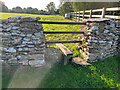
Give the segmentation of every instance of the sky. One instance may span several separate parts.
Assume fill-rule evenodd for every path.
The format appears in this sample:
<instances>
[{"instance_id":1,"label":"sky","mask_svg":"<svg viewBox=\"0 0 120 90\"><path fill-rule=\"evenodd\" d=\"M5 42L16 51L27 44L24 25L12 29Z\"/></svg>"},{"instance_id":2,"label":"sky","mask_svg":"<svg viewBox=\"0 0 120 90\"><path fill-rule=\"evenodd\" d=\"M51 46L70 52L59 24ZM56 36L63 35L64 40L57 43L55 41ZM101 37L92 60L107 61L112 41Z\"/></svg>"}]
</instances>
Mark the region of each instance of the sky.
<instances>
[{"instance_id":1,"label":"sky","mask_svg":"<svg viewBox=\"0 0 120 90\"><path fill-rule=\"evenodd\" d=\"M14 7L19 6L23 8L25 7L26 9L27 7L38 8L40 10L45 10L45 9L48 3L49 5L50 2L54 2L56 6L57 9L60 3L59 0L0 0L6 3L4 4L10 9L12 9Z\"/></svg>"}]
</instances>

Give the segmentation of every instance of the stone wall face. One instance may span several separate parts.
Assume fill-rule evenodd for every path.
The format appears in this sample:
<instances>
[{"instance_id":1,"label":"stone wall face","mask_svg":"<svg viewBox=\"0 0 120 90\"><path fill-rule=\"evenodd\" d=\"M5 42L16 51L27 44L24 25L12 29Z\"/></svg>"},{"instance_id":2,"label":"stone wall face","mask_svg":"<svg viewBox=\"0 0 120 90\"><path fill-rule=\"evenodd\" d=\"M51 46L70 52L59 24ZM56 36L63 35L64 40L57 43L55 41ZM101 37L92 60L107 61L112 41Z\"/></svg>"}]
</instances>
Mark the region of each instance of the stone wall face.
<instances>
[{"instance_id":1,"label":"stone wall face","mask_svg":"<svg viewBox=\"0 0 120 90\"><path fill-rule=\"evenodd\" d=\"M18 64L27 65L36 66L34 67L40 66L44 64L45 64L44 54L45 52L45 37L43 33L43 29L42 24L35 22L36 21L37 21L41 18L37 17L32 17L16 16L17 17L12 17L8 19L0 21L0 37L1 39L0 46L1 44L0 49L2 53L0 54L1 58L1 61L6 63L13 64Z\"/></svg>"},{"instance_id":2,"label":"stone wall face","mask_svg":"<svg viewBox=\"0 0 120 90\"><path fill-rule=\"evenodd\" d=\"M81 55L83 58L84 59L89 61L87 62L94 62L100 59L104 59L106 58L117 54L120 53L120 22L118 21L107 20L107 21L94 22L90 22L90 24L88 21L84 21L88 24L83 26L81 28L80 26L80 31L82 31L86 34L80 34L80 37L79 35L78 40L82 41L82 44L78 43L77 45L77 49L80 51Z\"/></svg>"}]
</instances>

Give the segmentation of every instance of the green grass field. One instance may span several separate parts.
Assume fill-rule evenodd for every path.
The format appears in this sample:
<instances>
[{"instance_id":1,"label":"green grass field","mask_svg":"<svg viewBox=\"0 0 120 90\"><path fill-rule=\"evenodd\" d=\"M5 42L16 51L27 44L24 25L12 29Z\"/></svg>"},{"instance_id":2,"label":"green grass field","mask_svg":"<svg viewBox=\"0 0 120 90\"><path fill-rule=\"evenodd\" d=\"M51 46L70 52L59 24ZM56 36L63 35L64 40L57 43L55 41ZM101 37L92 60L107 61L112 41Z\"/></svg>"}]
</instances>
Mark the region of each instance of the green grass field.
<instances>
[{"instance_id":1,"label":"green grass field","mask_svg":"<svg viewBox=\"0 0 120 90\"><path fill-rule=\"evenodd\" d=\"M41 17L41 21L61 21L74 22L71 20L67 20L63 18L65 17L61 16L49 15L38 15L28 14L24 14L10 13L1 13L2 18L1 16L0 19L6 19L10 17L17 16L22 16L20 15L27 16ZM44 31L79 31L80 25L59 25L53 24L55 25L51 24L47 25L49 24L43 24ZM44 36L46 37L46 39L50 41L51 40L62 40L60 41L65 40L77 40L79 35L77 34L63 34L65 35L61 34L55 34L57 35L53 34L48 34ZM80 55L79 54L76 49L75 46L76 48L76 44L65 44L65 46L69 47L67 48L73 51L74 52L74 56ZM54 44L53 45L49 45L47 46L52 46L56 47Z\"/></svg>"},{"instance_id":2,"label":"green grass field","mask_svg":"<svg viewBox=\"0 0 120 90\"><path fill-rule=\"evenodd\" d=\"M104 62L100 62L100 61L95 63L88 67L84 67L77 65L79 66L74 67L73 65L69 64L66 66L62 65L64 64L59 63L54 66L49 72L46 77L45 79L44 77L42 84L41 83L40 87L45 88L50 88L48 87L52 88L56 87L57 88L111 88L120 87L120 84L118 70L119 65L117 64L119 63L118 61L120 57L120 56L113 56L115 57L110 57L105 60Z\"/></svg>"},{"instance_id":3,"label":"green grass field","mask_svg":"<svg viewBox=\"0 0 120 90\"><path fill-rule=\"evenodd\" d=\"M43 82L38 85L38 88L113 88L120 87L119 72L118 63L119 65L120 56L115 56L107 58L105 61L100 61L95 63L90 66L86 67L79 66L79 65L75 67L69 63L68 64L67 66L64 66L62 62L57 63L57 64L50 69L43 80L41 81ZM22 15L27 16L41 17L41 20L48 21L61 21L74 22L71 20L65 20L63 16L47 15L40 15L26 14L8 13L0 13L0 15L2 15L2 17L0 17L0 19L6 19L13 16L18 16ZM79 31L80 25L53 25L43 24L44 30L45 31ZM77 40L78 35L71 35L73 34L68 35L64 34L66 35L58 34L60 35L46 35L46 39L49 40ZM3 87L7 87L13 76L12 74L6 74L5 70L4 72L3 70ZM80 55L76 49L75 50L76 44L65 44L68 48L74 52L74 56L78 56ZM49 46L57 47L54 44Z\"/></svg>"}]
</instances>

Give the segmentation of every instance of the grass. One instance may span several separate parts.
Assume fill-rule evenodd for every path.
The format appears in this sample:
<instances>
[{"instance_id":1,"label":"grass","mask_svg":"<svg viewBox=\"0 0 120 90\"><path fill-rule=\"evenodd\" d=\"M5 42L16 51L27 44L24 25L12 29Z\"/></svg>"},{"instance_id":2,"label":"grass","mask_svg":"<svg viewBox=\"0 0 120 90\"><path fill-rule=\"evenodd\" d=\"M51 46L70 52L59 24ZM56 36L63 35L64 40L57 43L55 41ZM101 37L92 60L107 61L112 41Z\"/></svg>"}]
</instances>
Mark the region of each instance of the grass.
<instances>
[{"instance_id":1,"label":"grass","mask_svg":"<svg viewBox=\"0 0 120 90\"><path fill-rule=\"evenodd\" d=\"M115 57L110 57L108 58L104 61L99 60L99 62L97 62L91 65L92 66L85 67L79 66L79 65L75 67L69 63L67 66L64 66L61 62L57 64L53 67L52 68L46 76L46 78L44 78L41 85L40 86L40 87L45 88L113 88L118 87L120 86L118 67L119 66L118 63L120 56L113 56Z\"/></svg>"},{"instance_id":2,"label":"grass","mask_svg":"<svg viewBox=\"0 0 120 90\"><path fill-rule=\"evenodd\" d=\"M11 66L13 67L4 66L3 64L2 71L2 87L4 88L8 87L8 86L11 81L14 74L18 67L16 66Z\"/></svg>"},{"instance_id":3,"label":"grass","mask_svg":"<svg viewBox=\"0 0 120 90\"><path fill-rule=\"evenodd\" d=\"M42 81L42 83L37 87L40 88L78 88L111 88L120 87L119 75L118 74L119 72L118 65L119 67L118 63L120 59L120 56L116 56L108 58L106 60L102 61L100 60L97 62L88 67L77 66L75 67L69 63L67 66L64 66L62 62L58 63L50 69L46 76L45 77ZM6 19L10 17L23 15L26 16L30 16L41 17L41 20L48 21L63 21L72 22L72 20L65 20L64 17L60 16L50 15L38 15L28 14L10 13L0 13L0 15L2 15L2 17L0 17L0 19ZM43 24L44 31L79 31L80 25L52 25ZM71 34L70 35L62 34L51 35L47 34L49 35L45 35L47 40L77 40L77 39L79 35L75 35ZM3 87L7 87L13 76L13 74L8 74L3 68ZM65 44L68 48L74 52L74 57L80 55L80 53L75 49L76 45L77 44ZM57 48L54 44L53 44L49 46L53 46ZM10 69L14 71L16 70L12 69Z\"/></svg>"}]
</instances>

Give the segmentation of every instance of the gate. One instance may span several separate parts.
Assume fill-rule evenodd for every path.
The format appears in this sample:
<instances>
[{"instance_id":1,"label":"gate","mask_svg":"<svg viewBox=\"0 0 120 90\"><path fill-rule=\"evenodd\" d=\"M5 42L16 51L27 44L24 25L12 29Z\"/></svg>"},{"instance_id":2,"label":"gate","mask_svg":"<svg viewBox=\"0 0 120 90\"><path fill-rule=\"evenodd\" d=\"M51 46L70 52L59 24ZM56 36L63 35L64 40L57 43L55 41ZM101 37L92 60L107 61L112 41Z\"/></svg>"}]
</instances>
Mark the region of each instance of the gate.
<instances>
[{"instance_id":1,"label":"gate","mask_svg":"<svg viewBox=\"0 0 120 90\"><path fill-rule=\"evenodd\" d=\"M45 41L45 45L47 48L47 44L55 43L59 43L61 44L57 44L58 48L62 51L65 56L64 59L64 65L68 64L67 63L67 60L71 59L73 55L73 52L72 52L66 47L62 44L60 43L82 43L82 41L79 41L75 40L73 41ZM86 25L86 23L81 22L77 23L79 22L55 22L51 21L53 22L49 21L38 21L38 23L47 24L58 24L67 25L65 24L74 25ZM47 34L84 34L84 32L78 31L45 31L42 33Z\"/></svg>"},{"instance_id":2,"label":"gate","mask_svg":"<svg viewBox=\"0 0 120 90\"><path fill-rule=\"evenodd\" d=\"M65 24L74 25L86 25L86 23L80 22L60 22L46 21L38 21L38 23L47 24L58 24L67 25ZM84 32L78 31L45 31L42 33L47 34L84 34ZM47 44L56 43L81 43L81 41L46 41L45 43L47 47Z\"/></svg>"}]
</instances>

